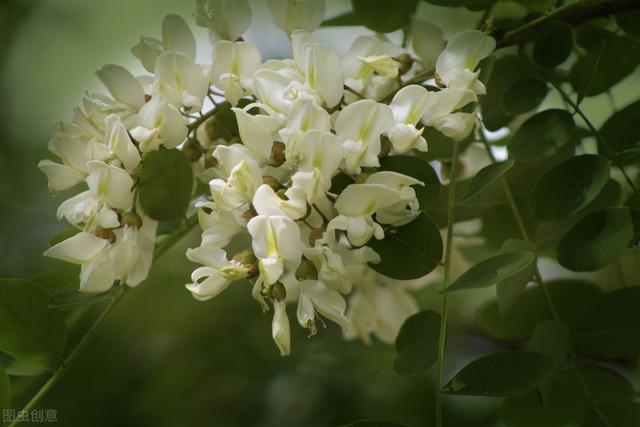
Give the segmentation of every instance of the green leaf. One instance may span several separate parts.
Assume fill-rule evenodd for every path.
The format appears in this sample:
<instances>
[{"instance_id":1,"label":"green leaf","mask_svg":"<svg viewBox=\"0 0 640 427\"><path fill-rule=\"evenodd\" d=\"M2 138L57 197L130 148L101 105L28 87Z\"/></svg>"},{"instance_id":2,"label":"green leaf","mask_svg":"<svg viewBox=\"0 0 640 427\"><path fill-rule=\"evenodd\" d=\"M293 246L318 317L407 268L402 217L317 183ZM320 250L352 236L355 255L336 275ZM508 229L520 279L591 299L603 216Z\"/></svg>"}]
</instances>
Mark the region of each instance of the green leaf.
<instances>
[{"instance_id":1,"label":"green leaf","mask_svg":"<svg viewBox=\"0 0 640 427\"><path fill-rule=\"evenodd\" d=\"M488 9L495 4L497 0L464 0L464 7L472 11L483 11Z\"/></svg>"},{"instance_id":2,"label":"green leaf","mask_svg":"<svg viewBox=\"0 0 640 427\"><path fill-rule=\"evenodd\" d=\"M594 211L583 218L563 237L558 246L558 262L564 267L573 271L595 271L607 265L623 254L629 243L640 231L640 212L626 207L613 207Z\"/></svg>"},{"instance_id":3,"label":"green leaf","mask_svg":"<svg viewBox=\"0 0 640 427\"><path fill-rule=\"evenodd\" d=\"M451 160L453 144L453 140L445 136L440 132L434 128L430 127L424 127L423 136L428 142L428 152L416 152L416 155L420 158L427 161L438 160ZM463 140L458 142L459 152L461 152L467 148L472 142L472 134L469 137Z\"/></svg>"},{"instance_id":4,"label":"green leaf","mask_svg":"<svg viewBox=\"0 0 640 427\"><path fill-rule=\"evenodd\" d=\"M608 118L600 130L601 135L613 152L613 157L623 158L626 154L635 151L638 157L637 150L640 146L640 129L637 124L640 122L640 100L628 105L624 108L616 112ZM607 156L612 157L608 150L602 146L599 140L598 151Z\"/></svg>"},{"instance_id":5,"label":"green leaf","mask_svg":"<svg viewBox=\"0 0 640 427\"><path fill-rule=\"evenodd\" d=\"M481 396L504 397L517 395L529 391L537 385L553 370L555 363L552 357L539 353L523 350L512 350L494 354L477 359L462 369L446 386L446 391L451 394Z\"/></svg>"},{"instance_id":6,"label":"green leaf","mask_svg":"<svg viewBox=\"0 0 640 427\"><path fill-rule=\"evenodd\" d=\"M11 383L7 374L1 364L0 366L0 409L5 409L10 408L11 402Z\"/></svg>"},{"instance_id":7,"label":"green leaf","mask_svg":"<svg viewBox=\"0 0 640 427\"><path fill-rule=\"evenodd\" d=\"M634 402L606 402L598 405L598 411L592 409L587 417L586 421L582 427L606 427L610 426L617 427L635 427L640 426L640 403ZM606 423L602 420L603 416L606 420Z\"/></svg>"},{"instance_id":8,"label":"green leaf","mask_svg":"<svg viewBox=\"0 0 640 427\"><path fill-rule=\"evenodd\" d=\"M556 427L581 426L591 406L574 368L566 371L561 374L547 399L543 403L535 389L523 395L509 398L504 401L499 411L501 420L511 427ZM634 393L633 387L625 378L613 371L599 367L581 368L581 374L595 402L605 402L625 400L629 401L633 399Z\"/></svg>"},{"instance_id":9,"label":"green leaf","mask_svg":"<svg viewBox=\"0 0 640 427\"><path fill-rule=\"evenodd\" d=\"M433 5L447 7L460 7L464 5L465 4L465 0L422 0L425 2Z\"/></svg>"},{"instance_id":10,"label":"green leaf","mask_svg":"<svg viewBox=\"0 0 640 427\"><path fill-rule=\"evenodd\" d=\"M354 14L358 21L367 27L377 32L384 33L392 32L402 28L410 23L410 19L417 5L417 0L405 0L401 1L393 0L351 0Z\"/></svg>"},{"instance_id":11,"label":"green leaf","mask_svg":"<svg viewBox=\"0 0 640 427\"><path fill-rule=\"evenodd\" d=\"M556 3L555 0L514 0L521 4L531 10L531 11L544 13L550 10L554 5Z\"/></svg>"},{"instance_id":12,"label":"green leaf","mask_svg":"<svg viewBox=\"0 0 640 427\"><path fill-rule=\"evenodd\" d=\"M529 200L529 208L533 217L542 220L556 220L565 218L575 214L594 200L606 185L609 177L610 168L607 159L601 156L585 154L571 158L557 165L547 172L535 185Z\"/></svg>"},{"instance_id":13,"label":"green leaf","mask_svg":"<svg viewBox=\"0 0 640 427\"><path fill-rule=\"evenodd\" d=\"M547 83L540 79L529 77L516 81L507 88L501 101L503 111L508 114L514 116L526 113L537 108L546 97L548 90Z\"/></svg>"},{"instance_id":14,"label":"green leaf","mask_svg":"<svg viewBox=\"0 0 640 427\"><path fill-rule=\"evenodd\" d=\"M590 309L581 321L572 329L572 341L578 353L589 357L610 359L621 358L634 358L640 356L640 299L640 287L632 287L617 290L607 294Z\"/></svg>"},{"instance_id":15,"label":"green leaf","mask_svg":"<svg viewBox=\"0 0 640 427\"><path fill-rule=\"evenodd\" d=\"M537 286L527 288L513 303L512 307L505 313L500 310L495 299L488 301L477 310L476 317L479 325L482 330L494 339L504 341L517 341L529 339L535 328L540 322L554 319L541 288ZM602 292L589 282L572 279L549 281L546 285L562 322L570 326L575 326L590 308L594 304L601 298ZM575 303L580 300L580 304Z\"/></svg>"},{"instance_id":16,"label":"green leaf","mask_svg":"<svg viewBox=\"0 0 640 427\"><path fill-rule=\"evenodd\" d=\"M169 220L183 217L190 201L193 181L193 176L190 162L180 150L173 149L169 150L161 150L148 153L143 160L142 171L139 183L140 202L145 213L155 220Z\"/></svg>"},{"instance_id":17,"label":"green leaf","mask_svg":"<svg viewBox=\"0 0 640 427\"><path fill-rule=\"evenodd\" d=\"M422 311L411 316L405 321L400 330L396 339L396 347L397 355L394 361L394 368L397 373L401 375L407 375L416 374L424 371L433 365L437 360L441 318L438 313L431 311Z\"/></svg>"},{"instance_id":18,"label":"green leaf","mask_svg":"<svg viewBox=\"0 0 640 427\"><path fill-rule=\"evenodd\" d=\"M537 71L528 63L517 55L512 54L497 57L493 65L488 81L484 82L488 93L480 98L480 103L483 115L483 123L488 130L495 131L507 125L513 118L502 109L502 101L505 93L514 82L530 77L537 77ZM429 141L428 137L424 137Z\"/></svg>"},{"instance_id":19,"label":"green leaf","mask_svg":"<svg viewBox=\"0 0 640 427\"><path fill-rule=\"evenodd\" d=\"M632 73L636 69L640 56L640 49L637 44L603 28L594 25L586 24L578 28L578 43L584 47L587 53L579 58L573 66L570 73L570 81L575 91L581 95L584 90L584 96L593 96L603 93Z\"/></svg>"},{"instance_id":20,"label":"green leaf","mask_svg":"<svg viewBox=\"0 0 640 427\"><path fill-rule=\"evenodd\" d=\"M6 353L0 352L0 366L3 366L7 373L12 376L35 376L43 374L48 372L48 369L43 368L40 366L34 366L17 360Z\"/></svg>"},{"instance_id":21,"label":"green leaf","mask_svg":"<svg viewBox=\"0 0 640 427\"><path fill-rule=\"evenodd\" d=\"M511 252L494 256L475 265L468 270L441 292L449 292L467 289L487 287L493 285L514 275L528 268L536 259L535 254L528 252Z\"/></svg>"},{"instance_id":22,"label":"green leaf","mask_svg":"<svg viewBox=\"0 0 640 427\"><path fill-rule=\"evenodd\" d=\"M382 274L395 279L404 280L416 279L429 273L436 267L442 258L443 248L442 238L438 229L429 217L422 213L410 223L397 228L393 227L386 230L384 239L380 240L371 239L367 244L381 256L381 262L377 264L370 263L371 268Z\"/></svg>"},{"instance_id":23,"label":"green leaf","mask_svg":"<svg viewBox=\"0 0 640 427\"><path fill-rule=\"evenodd\" d=\"M615 15L615 19L618 25L629 35L640 37L640 10L630 10Z\"/></svg>"},{"instance_id":24,"label":"green leaf","mask_svg":"<svg viewBox=\"0 0 640 427\"><path fill-rule=\"evenodd\" d=\"M345 427L406 427L404 425L392 422L385 421L369 420L362 420L360 421L356 421L342 426Z\"/></svg>"},{"instance_id":25,"label":"green leaf","mask_svg":"<svg viewBox=\"0 0 640 427\"><path fill-rule=\"evenodd\" d=\"M0 335L0 350L20 361L33 365L51 368L58 366L61 361L67 337L66 327L62 316L58 310L47 307L49 295L38 286L24 280L14 279L0 279Z\"/></svg>"},{"instance_id":26,"label":"green leaf","mask_svg":"<svg viewBox=\"0 0 640 427\"><path fill-rule=\"evenodd\" d=\"M512 168L515 163L512 159L506 160L508 161L493 163L483 168L473 177L466 190L462 198L457 203L464 203L475 196L496 181Z\"/></svg>"},{"instance_id":27,"label":"green leaf","mask_svg":"<svg viewBox=\"0 0 640 427\"><path fill-rule=\"evenodd\" d=\"M550 109L538 113L527 120L515 133L507 145L511 157L516 160L525 161L529 161L536 160L553 155L562 147L571 140L574 123L572 116L568 111L557 109Z\"/></svg>"},{"instance_id":28,"label":"green leaf","mask_svg":"<svg viewBox=\"0 0 640 427\"><path fill-rule=\"evenodd\" d=\"M392 171L404 174L410 176L423 182L425 186L416 185L412 187L415 192L421 208L421 210L437 198L441 187L440 181L437 174L428 162L417 157L411 156L390 156L380 159L380 171Z\"/></svg>"},{"instance_id":29,"label":"green leaf","mask_svg":"<svg viewBox=\"0 0 640 427\"><path fill-rule=\"evenodd\" d=\"M340 172L332 178L332 182L330 192L334 194L340 194L347 186L355 183L355 180L350 176L344 173Z\"/></svg>"},{"instance_id":30,"label":"green leaf","mask_svg":"<svg viewBox=\"0 0 640 427\"><path fill-rule=\"evenodd\" d=\"M49 242L50 246L52 246L72 237L82 231L81 229L74 227L70 227L53 237Z\"/></svg>"},{"instance_id":31,"label":"green leaf","mask_svg":"<svg viewBox=\"0 0 640 427\"><path fill-rule=\"evenodd\" d=\"M552 373L540 383L539 387L540 395L543 401L547 401L557 380L567 363L568 358L572 350L570 338L570 330L569 326L562 322L554 320L542 322L538 324L533 332L528 349L551 356L556 360L556 364Z\"/></svg>"},{"instance_id":32,"label":"green leaf","mask_svg":"<svg viewBox=\"0 0 640 427\"><path fill-rule=\"evenodd\" d=\"M536 270L536 261L534 260L528 267L513 275L497 283L496 288L496 299L501 313L507 313L513 306L515 302L524 292L527 284L531 281ZM503 245L501 252L527 251L534 252L535 248L531 244L518 240L507 240Z\"/></svg>"},{"instance_id":33,"label":"green leaf","mask_svg":"<svg viewBox=\"0 0 640 427\"><path fill-rule=\"evenodd\" d=\"M348 12L343 14L326 20L322 22L321 27L330 27L351 26L356 26L360 25L354 13L352 12Z\"/></svg>"},{"instance_id":34,"label":"green leaf","mask_svg":"<svg viewBox=\"0 0 640 427\"><path fill-rule=\"evenodd\" d=\"M82 304L94 304L113 299L119 291L119 287L113 287L109 290L102 293L91 293L81 292L77 290L61 291L54 294L49 301L48 307L55 307L59 308L72 306Z\"/></svg>"},{"instance_id":35,"label":"green leaf","mask_svg":"<svg viewBox=\"0 0 640 427\"><path fill-rule=\"evenodd\" d=\"M534 42L533 57L534 61L540 66L544 68L553 68L563 63L569 56L573 49L573 31L569 25L561 21L551 21L542 26L535 36Z\"/></svg>"}]
</instances>

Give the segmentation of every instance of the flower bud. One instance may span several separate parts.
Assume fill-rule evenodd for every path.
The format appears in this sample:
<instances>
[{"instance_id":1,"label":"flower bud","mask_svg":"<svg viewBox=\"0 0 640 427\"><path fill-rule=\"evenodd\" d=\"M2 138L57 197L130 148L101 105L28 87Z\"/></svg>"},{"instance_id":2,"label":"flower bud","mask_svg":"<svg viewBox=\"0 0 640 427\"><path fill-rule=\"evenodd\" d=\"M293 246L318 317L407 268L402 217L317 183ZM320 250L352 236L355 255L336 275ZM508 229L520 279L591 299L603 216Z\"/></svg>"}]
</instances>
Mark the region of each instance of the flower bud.
<instances>
[{"instance_id":1,"label":"flower bud","mask_svg":"<svg viewBox=\"0 0 640 427\"><path fill-rule=\"evenodd\" d=\"M413 59L409 54L405 53L404 53L392 58L399 64L398 71L400 75L404 75L405 74L409 71L413 64Z\"/></svg>"},{"instance_id":2,"label":"flower bud","mask_svg":"<svg viewBox=\"0 0 640 427\"><path fill-rule=\"evenodd\" d=\"M285 299L286 297L286 290L284 286L281 282L277 281L270 288L269 296L275 301L281 301Z\"/></svg>"},{"instance_id":3,"label":"flower bud","mask_svg":"<svg viewBox=\"0 0 640 427\"><path fill-rule=\"evenodd\" d=\"M243 264L252 264L256 262L256 258L251 249L245 249L235 254L232 259L237 262Z\"/></svg>"},{"instance_id":4,"label":"flower bud","mask_svg":"<svg viewBox=\"0 0 640 427\"><path fill-rule=\"evenodd\" d=\"M138 229L140 229L142 225L142 218L137 213L132 211L133 212L129 212L123 216L122 217L120 222L122 226L126 226L135 227Z\"/></svg>"},{"instance_id":5,"label":"flower bud","mask_svg":"<svg viewBox=\"0 0 640 427\"><path fill-rule=\"evenodd\" d=\"M95 236L108 241L113 244L116 240L116 236L113 230L101 227L102 226L97 226L92 232Z\"/></svg>"},{"instance_id":6,"label":"flower bud","mask_svg":"<svg viewBox=\"0 0 640 427\"><path fill-rule=\"evenodd\" d=\"M257 216L257 213L252 205L249 205L249 209L242 214L242 216L244 219L249 220L254 217Z\"/></svg>"},{"instance_id":7,"label":"flower bud","mask_svg":"<svg viewBox=\"0 0 640 427\"><path fill-rule=\"evenodd\" d=\"M282 165L286 161L285 152L285 144L278 141L274 141L271 151L270 160L270 165L274 167L278 167Z\"/></svg>"},{"instance_id":8,"label":"flower bud","mask_svg":"<svg viewBox=\"0 0 640 427\"><path fill-rule=\"evenodd\" d=\"M204 165L205 169L213 168L218 166L218 160L214 157L213 156L213 151L211 150L205 153Z\"/></svg>"},{"instance_id":9,"label":"flower bud","mask_svg":"<svg viewBox=\"0 0 640 427\"><path fill-rule=\"evenodd\" d=\"M231 139L232 135L230 131L226 125L221 118L215 115L205 122L205 131L208 137L211 141L215 141L221 139L228 141Z\"/></svg>"},{"instance_id":10,"label":"flower bud","mask_svg":"<svg viewBox=\"0 0 640 427\"><path fill-rule=\"evenodd\" d=\"M296 271L295 274L296 279L301 280L299 281L306 280L317 280L318 276L317 270L314 264L307 258L303 257L301 262Z\"/></svg>"},{"instance_id":11,"label":"flower bud","mask_svg":"<svg viewBox=\"0 0 640 427\"><path fill-rule=\"evenodd\" d=\"M280 184L278 180L275 177L266 175L262 177L262 180L263 184L269 185L273 190L277 192L280 188Z\"/></svg>"},{"instance_id":12,"label":"flower bud","mask_svg":"<svg viewBox=\"0 0 640 427\"><path fill-rule=\"evenodd\" d=\"M188 139L186 143L185 143L183 147L183 151L188 159L192 162L196 161L201 157L203 153L203 149L199 142L194 139Z\"/></svg>"}]
</instances>

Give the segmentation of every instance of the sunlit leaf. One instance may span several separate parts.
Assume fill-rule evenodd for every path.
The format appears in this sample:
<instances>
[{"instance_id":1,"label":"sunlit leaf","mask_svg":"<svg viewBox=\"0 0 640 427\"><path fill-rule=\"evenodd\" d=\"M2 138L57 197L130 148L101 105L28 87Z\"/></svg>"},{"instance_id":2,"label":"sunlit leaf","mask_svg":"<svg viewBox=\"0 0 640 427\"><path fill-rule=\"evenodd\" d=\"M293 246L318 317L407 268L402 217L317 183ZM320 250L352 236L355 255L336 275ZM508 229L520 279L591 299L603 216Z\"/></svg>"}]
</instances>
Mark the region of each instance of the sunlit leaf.
<instances>
[{"instance_id":1,"label":"sunlit leaf","mask_svg":"<svg viewBox=\"0 0 640 427\"><path fill-rule=\"evenodd\" d=\"M473 177L466 190L462 198L457 203L463 203L472 198L504 175L508 170L512 168L515 162L510 159L506 161L491 164L483 168Z\"/></svg>"},{"instance_id":2,"label":"sunlit leaf","mask_svg":"<svg viewBox=\"0 0 640 427\"><path fill-rule=\"evenodd\" d=\"M77 290L61 291L53 294L49 302L49 307L56 307L60 308L83 304L93 304L113 299L119 291L119 288L114 286L109 290L105 292L96 294L92 293L81 292Z\"/></svg>"},{"instance_id":3,"label":"sunlit leaf","mask_svg":"<svg viewBox=\"0 0 640 427\"><path fill-rule=\"evenodd\" d=\"M496 255L473 266L441 292L449 292L467 289L487 287L493 285L514 275L529 267L535 260L535 255L530 252L513 252Z\"/></svg>"}]
</instances>

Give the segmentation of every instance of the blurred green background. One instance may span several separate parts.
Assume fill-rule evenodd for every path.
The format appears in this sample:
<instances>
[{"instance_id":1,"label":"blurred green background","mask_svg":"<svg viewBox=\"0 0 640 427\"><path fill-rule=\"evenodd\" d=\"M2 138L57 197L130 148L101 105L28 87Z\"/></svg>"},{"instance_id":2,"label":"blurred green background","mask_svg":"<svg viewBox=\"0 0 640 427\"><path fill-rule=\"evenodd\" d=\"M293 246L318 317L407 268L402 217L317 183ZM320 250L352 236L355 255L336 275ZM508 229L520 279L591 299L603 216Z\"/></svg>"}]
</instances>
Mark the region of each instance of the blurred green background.
<instances>
[{"instance_id":1,"label":"blurred green background","mask_svg":"<svg viewBox=\"0 0 640 427\"><path fill-rule=\"evenodd\" d=\"M415 426L428 425L433 413L429 376L400 377L392 370L394 348L378 343L343 342L339 329L331 325L310 340L293 320L293 356L281 359L270 337L271 315L263 315L250 296L250 288L235 285L219 297L204 303L195 301L183 287L193 267L184 256L184 248L198 245L198 232L193 232L156 264L148 281L125 297L105 326L67 374L38 407L56 409L60 426L335 426L358 419L383 419ZM63 263L41 257L50 238L67 227L55 219L55 210L66 195L50 196L44 176L36 169L37 160L48 157L47 146L56 121L70 118L72 108L80 103L85 91L102 91L94 72L106 63L120 63L139 73L143 70L128 51L141 34L158 36L162 19L167 13L178 13L190 23L200 41L206 41L206 32L192 24L193 2L174 0L99 1L73 0L1 0L0 9L0 277L30 277L43 272L55 273L55 286L70 287ZM455 398L447 403L449 426L499 426L490 413L496 403L490 399ZM457 358L448 360L447 370L454 371L476 356L495 350L495 345L466 329L454 319L460 330L449 346ZM287 54L286 37L270 27L264 10L255 14L248 40L255 41L266 58ZM433 12L458 27L471 27L477 20L476 15L445 9ZM585 101L585 109L601 124L611 107L607 98ZM317 36L347 49L357 30L340 30L334 36L322 29ZM18 407L25 403L42 379L17 383ZM637 71L628 84L616 87L616 102L623 106L631 97L625 87L638 85ZM418 294L423 309L440 303L429 287ZM346 1L330 1L328 15L349 6ZM93 312L69 317L81 325L89 321ZM200 57L208 57L208 43L200 43ZM458 317L469 318L471 308L459 310Z\"/></svg>"}]
</instances>

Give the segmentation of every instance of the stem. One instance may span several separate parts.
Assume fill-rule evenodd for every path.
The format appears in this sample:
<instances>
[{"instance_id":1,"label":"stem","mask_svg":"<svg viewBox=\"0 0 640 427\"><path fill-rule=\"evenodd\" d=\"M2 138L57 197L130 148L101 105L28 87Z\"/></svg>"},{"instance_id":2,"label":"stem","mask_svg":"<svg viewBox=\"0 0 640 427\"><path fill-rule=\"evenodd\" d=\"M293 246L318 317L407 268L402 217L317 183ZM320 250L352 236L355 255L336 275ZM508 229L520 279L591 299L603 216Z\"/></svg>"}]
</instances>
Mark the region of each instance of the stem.
<instances>
[{"instance_id":1,"label":"stem","mask_svg":"<svg viewBox=\"0 0 640 427\"><path fill-rule=\"evenodd\" d=\"M531 244L531 240L522 220L522 218L518 210L508 183L503 176L500 180L503 186L503 190L514 217L517 223L523 239L529 244ZM610 422L598 407L594 400L587 384L579 368L576 363L575 367L577 375L585 396L594 410L607 427L612 427ZM534 278L539 284L544 294L545 300L554 320L558 321L560 320L557 309L554 303L548 288L543 280L536 263L534 275ZM483 129L480 129L480 138L492 163L496 162L488 142L484 133Z\"/></svg>"},{"instance_id":2,"label":"stem","mask_svg":"<svg viewBox=\"0 0 640 427\"><path fill-rule=\"evenodd\" d=\"M448 199L446 245L445 254L444 269L443 290L449 285L451 266L452 245L454 224L455 193L456 189L458 161L458 141L454 140L453 144L452 161ZM444 359L444 355L446 343L446 330L448 311L447 299L449 294L444 293L442 298L440 327L438 351L435 401L436 407L436 426L442 427L442 403L441 394L443 374Z\"/></svg>"},{"instance_id":3,"label":"stem","mask_svg":"<svg viewBox=\"0 0 640 427\"><path fill-rule=\"evenodd\" d=\"M192 132L198 129L198 127L211 117L218 113L219 109L219 105L216 105L210 110L203 114L199 117L187 125L189 132Z\"/></svg>"},{"instance_id":4,"label":"stem","mask_svg":"<svg viewBox=\"0 0 640 427\"><path fill-rule=\"evenodd\" d=\"M74 347L59 367L55 370L53 374L40 388L24 407L22 411L29 411L35 407L38 403L64 375L80 354L96 334L116 306L128 290L125 284L122 284L114 297L94 321L91 326ZM154 253L154 261L164 254L167 250L180 240L197 222L193 220L194 216L193 214L180 228L160 244L159 244ZM22 419L16 419L8 427L14 427L21 423Z\"/></svg>"},{"instance_id":5,"label":"stem","mask_svg":"<svg viewBox=\"0 0 640 427\"><path fill-rule=\"evenodd\" d=\"M632 190L635 194L640 195L637 187L626 171L624 167L617 158L615 152L597 129L596 129L588 118L581 109L562 88L555 80L551 74L545 73L547 79L561 95L563 99L567 102L582 119L595 137L607 151L614 165L619 169Z\"/></svg>"}]
</instances>

